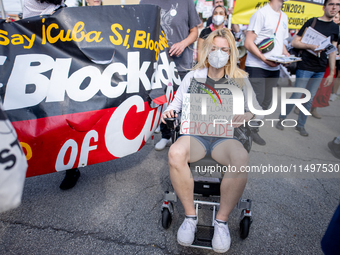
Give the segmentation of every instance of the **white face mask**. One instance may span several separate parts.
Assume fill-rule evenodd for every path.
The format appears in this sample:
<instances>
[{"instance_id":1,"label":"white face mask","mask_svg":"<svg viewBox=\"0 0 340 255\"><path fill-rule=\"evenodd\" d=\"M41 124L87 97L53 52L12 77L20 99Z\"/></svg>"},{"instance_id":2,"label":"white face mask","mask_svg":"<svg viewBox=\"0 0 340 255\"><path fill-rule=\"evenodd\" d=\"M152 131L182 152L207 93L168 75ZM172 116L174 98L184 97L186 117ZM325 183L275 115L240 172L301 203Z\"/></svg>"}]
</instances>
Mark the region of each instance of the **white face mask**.
<instances>
[{"instance_id":1,"label":"white face mask","mask_svg":"<svg viewBox=\"0 0 340 255\"><path fill-rule=\"evenodd\" d=\"M229 54L226 52L224 52L219 49L211 52L210 53L208 57L208 63L213 67L217 69L218 69L225 66L227 63L229 59Z\"/></svg>"},{"instance_id":2,"label":"white face mask","mask_svg":"<svg viewBox=\"0 0 340 255\"><path fill-rule=\"evenodd\" d=\"M217 26L222 24L224 21L224 16L220 15L217 15L213 16L212 22L216 25L217 25Z\"/></svg>"}]
</instances>

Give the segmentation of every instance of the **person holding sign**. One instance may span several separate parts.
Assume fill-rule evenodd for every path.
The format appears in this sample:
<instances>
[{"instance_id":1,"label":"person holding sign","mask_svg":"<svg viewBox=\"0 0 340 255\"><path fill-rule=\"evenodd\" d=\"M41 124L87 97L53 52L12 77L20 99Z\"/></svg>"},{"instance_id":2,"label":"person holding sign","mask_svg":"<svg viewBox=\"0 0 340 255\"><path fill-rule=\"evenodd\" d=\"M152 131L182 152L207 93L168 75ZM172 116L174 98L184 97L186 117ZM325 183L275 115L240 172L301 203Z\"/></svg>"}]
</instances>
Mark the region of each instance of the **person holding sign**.
<instances>
[{"instance_id":1,"label":"person holding sign","mask_svg":"<svg viewBox=\"0 0 340 255\"><path fill-rule=\"evenodd\" d=\"M280 72L279 63L268 60L268 57L284 55L289 56L289 54L283 42L287 38L289 37L288 24L288 18L286 14L281 11L284 0L270 0L269 4L260 9L253 14L250 19L245 41L244 46L248 51L245 66L245 71L249 73L249 77L259 103L264 110L267 110L271 104L272 100L272 88L276 86L279 78ZM259 127L255 128L252 128L252 136L254 142L260 145L265 145L266 143L264 139L259 134Z\"/></svg>"},{"instance_id":2,"label":"person holding sign","mask_svg":"<svg viewBox=\"0 0 340 255\"><path fill-rule=\"evenodd\" d=\"M304 32L311 26L320 34L324 35L325 38L329 37L332 44L336 47L339 36L339 26L334 23L332 19L339 12L340 6L340 0L325 0L323 8L324 14L322 17L316 18L312 18L305 22L305 23L294 38L291 44L294 48L302 49L302 61L298 62L297 66L295 87L308 89L311 94L311 99L302 105L309 111L311 108L314 97L319 87L327 67L327 55L324 50L316 50L320 46L301 42L309 34ZM332 51L328 56L328 58L330 73L324 82L324 86L328 86L332 84L333 79L335 72L336 51ZM301 110L299 113L296 129L302 136L309 136L308 132L304 128L307 118L307 117ZM294 104L290 104L286 106L286 115L280 115L276 128L280 130L284 129L282 122L294 107ZM289 99L300 99L302 94L303 93L293 93ZM315 26L313 23L314 20Z\"/></svg>"},{"instance_id":3,"label":"person holding sign","mask_svg":"<svg viewBox=\"0 0 340 255\"><path fill-rule=\"evenodd\" d=\"M184 106L184 99L188 92L197 95L197 91L205 90L210 93L221 94L230 94L233 90L233 99L237 100L235 90L239 91L244 98L244 114L232 116L234 134L232 138L191 135L181 135L170 148L168 156L171 181L176 193L183 204L186 216L177 233L177 240L181 245L188 246L193 243L197 221L193 198L194 181L192 177L188 163L197 161L209 156L223 166L235 166L237 170L248 164L248 154L251 144L250 132L242 125L256 116L248 110L247 94L252 92L252 100L254 107L260 109L258 102L245 72L237 67L238 53L233 34L225 28L214 31L204 40L200 60L191 72L186 75L177 91L174 101L170 104L162 115L162 122L165 123L165 118L178 117L175 112L180 112ZM231 241L227 222L229 215L241 197L247 181L247 174L239 171L235 173L226 173L221 183L221 193L220 208L216 216L212 246L215 252L225 252L229 249ZM258 120L264 116L257 116ZM211 88L209 92L207 88Z\"/></svg>"}]
</instances>

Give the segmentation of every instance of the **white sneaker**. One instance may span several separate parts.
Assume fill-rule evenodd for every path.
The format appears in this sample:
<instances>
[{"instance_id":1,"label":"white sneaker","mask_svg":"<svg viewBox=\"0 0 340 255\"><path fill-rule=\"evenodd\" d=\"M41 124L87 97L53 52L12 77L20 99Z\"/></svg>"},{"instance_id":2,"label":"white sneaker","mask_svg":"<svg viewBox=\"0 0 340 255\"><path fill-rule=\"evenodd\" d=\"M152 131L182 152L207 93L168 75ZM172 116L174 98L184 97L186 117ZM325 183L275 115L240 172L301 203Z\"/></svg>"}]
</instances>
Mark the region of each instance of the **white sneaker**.
<instances>
[{"instance_id":1,"label":"white sneaker","mask_svg":"<svg viewBox=\"0 0 340 255\"><path fill-rule=\"evenodd\" d=\"M337 95L333 93L332 93L330 97L329 101L335 101L337 99Z\"/></svg>"},{"instance_id":2,"label":"white sneaker","mask_svg":"<svg viewBox=\"0 0 340 255\"><path fill-rule=\"evenodd\" d=\"M177 239L178 243L184 246L189 246L193 243L195 235L196 228L198 220L193 218L188 218L186 217L178 230L177 235Z\"/></svg>"},{"instance_id":3,"label":"white sneaker","mask_svg":"<svg viewBox=\"0 0 340 255\"><path fill-rule=\"evenodd\" d=\"M212 241L212 247L215 252L219 253L223 253L229 250L231 242L230 234L229 231L228 224L218 223L215 219L214 224L214 235Z\"/></svg>"},{"instance_id":4,"label":"white sneaker","mask_svg":"<svg viewBox=\"0 0 340 255\"><path fill-rule=\"evenodd\" d=\"M167 145L170 146L171 144L171 139L167 139L163 138L155 145L155 150L160 151L164 149Z\"/></svg>"}]
</instances>

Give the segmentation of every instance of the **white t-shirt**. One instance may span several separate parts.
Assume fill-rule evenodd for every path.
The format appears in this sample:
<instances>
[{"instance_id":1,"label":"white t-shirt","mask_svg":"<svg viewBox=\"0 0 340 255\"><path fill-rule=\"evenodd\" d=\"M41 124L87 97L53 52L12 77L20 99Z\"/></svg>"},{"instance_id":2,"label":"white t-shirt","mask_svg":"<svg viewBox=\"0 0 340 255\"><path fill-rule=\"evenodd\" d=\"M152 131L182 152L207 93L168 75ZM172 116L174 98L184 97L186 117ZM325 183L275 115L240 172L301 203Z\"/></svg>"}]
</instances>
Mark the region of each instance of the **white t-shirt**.
<instances>
[{"instance_id":1,"label":"white t-shirt","mask_svg":"<svg viewBox=\"0 0 340 255\"><path fill-rule=\"evenodd\" d=\"M270 4L267 5L255 12L251 17L249 22L248 31L254 31L257 36L254 42L256 44L260 43L264 39L269 37L273 37L275 31L279 20L280 13L275 11L271 8ZM289 37L288 24L288 18L286 14L281 11L281 18L279 26L275 37L274 44L274 48L269 52L264 54L265 57L282 55L283 51L283 40ZM268 70L272 71L279 70L279 66L275 67L271 67L266 64L248 51L247 57L245 65L251 67L257 67Z\"/></svg>"}]
</instances>

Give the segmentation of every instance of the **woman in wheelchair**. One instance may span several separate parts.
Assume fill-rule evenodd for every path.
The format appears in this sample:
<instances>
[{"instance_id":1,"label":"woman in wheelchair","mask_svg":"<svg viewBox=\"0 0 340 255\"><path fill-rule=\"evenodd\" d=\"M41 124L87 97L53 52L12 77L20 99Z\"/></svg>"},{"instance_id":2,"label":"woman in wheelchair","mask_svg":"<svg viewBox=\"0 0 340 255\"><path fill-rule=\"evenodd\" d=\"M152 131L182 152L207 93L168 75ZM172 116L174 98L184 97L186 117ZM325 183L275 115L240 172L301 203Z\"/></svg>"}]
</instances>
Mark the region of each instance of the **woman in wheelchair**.
<instances>
[{"instance_id":1,"label":"woman in wheelchair","mask_svg":"<svg viewBox=\"0 0 340 255\"><path fill-rule=\"evenodd\" d=\"M253 104L256 109L261 109L247 77L247 73L237 67L238 52L233 35L228 29L225 28L213 31L204 42L201 54L201 58L193 70L186 75L181 84L173 101L162 115L162 120L165 124L165 118L172 118L178 116L173 112L181 112L183 97L184 93L198 93L197 85L202 78L205 84L212 85L225 83L232 84L242 89L244 95L246 112L242 115L235 115L232 120L237 123L233 124L234 130L234 137L230 139L226 138L217 138L188 135L181 135L174 144L170 147L168 156L169 160L170 178L175 191L182 203L185 211L185 218L177 233L177 239L178 243L185 246L189 246L193 243L196 229L197 221L193 195L194 183L188 163L197 161L205 157L207 154L220 164L227 166L236 166L238 171L243 166L248 166L248 153L250 149L251 143L250 133L246 129L241 127L243 121L247 122L256 116L248 111L247 94L249 90L252 94ZM226 173L221 183L220 190L221 196L219 209L214 224L214 235L212 241L212 247L215 252L225 252L229 249L231 241L227 223L229 215L239 200L244 190L247 180L247 173L236 172L234 173ZM264 116L257 116L258 120Z\"/></svg>"}]
</instances>

